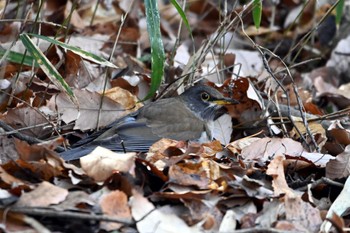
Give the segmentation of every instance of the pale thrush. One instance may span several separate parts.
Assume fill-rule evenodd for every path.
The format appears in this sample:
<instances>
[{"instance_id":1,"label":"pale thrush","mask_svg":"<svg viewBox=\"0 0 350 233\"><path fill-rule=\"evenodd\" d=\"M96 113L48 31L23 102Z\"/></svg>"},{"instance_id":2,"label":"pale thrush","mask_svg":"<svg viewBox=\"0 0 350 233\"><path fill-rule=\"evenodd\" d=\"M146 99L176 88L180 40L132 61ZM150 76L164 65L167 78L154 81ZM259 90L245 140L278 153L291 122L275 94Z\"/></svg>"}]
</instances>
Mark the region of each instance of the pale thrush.
<instances>
[{"instance_id":1,"label":"pale thrush","mask_svg":"<svg viewBox=\"0 0 350 233\"><path fill-rule=\"evenodd\" d=\"M176 140L191 141L198 141L202 142L212 140L212 134L209 125L218 118L228 111L223 105L236 104L239 102L233 99L224 97L225 96L214 88L206 85L196 85L188 89L179 96L157 100L146 105L137 111L113 122L102 130L96 132L74 144L71 149L59 154L66 160L72 160L77 159L89 153L98 146L104 147L114 151L128 151L143 152L147 151L152 144L162 138L168 138Z\"/></svg>"}]
</instances>

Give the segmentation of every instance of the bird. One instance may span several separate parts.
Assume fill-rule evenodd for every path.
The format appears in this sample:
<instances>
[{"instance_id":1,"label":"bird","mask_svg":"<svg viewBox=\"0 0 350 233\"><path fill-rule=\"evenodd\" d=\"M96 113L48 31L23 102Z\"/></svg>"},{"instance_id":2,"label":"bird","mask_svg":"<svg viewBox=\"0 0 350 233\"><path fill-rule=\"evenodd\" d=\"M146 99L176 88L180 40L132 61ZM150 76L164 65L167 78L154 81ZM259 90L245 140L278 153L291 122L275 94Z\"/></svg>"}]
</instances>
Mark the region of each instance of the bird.
<instances>
[{"instance_id":1,"label":"bird","mask_svg":"<svg viewBox=\"0 0 350 233\"><path fill-rule=\"evenodd\" d=\"M210 127L211 123L227 112L225 105L231 105L239 103L237 100L222 96L224 95L213 87L203 84L199 84L189 88L180 95L173 97L161 99L147 104L135 112L132 113L115 121L104 128L95 132L74 144L71 148L59 154L64 160L69 161L78 159L93 151L98 145L114 151L135 152L147 152L150 146L162 138L167 138L182 141L191 141L206 142L213 139Z\"/></svg>"}]
</instances>

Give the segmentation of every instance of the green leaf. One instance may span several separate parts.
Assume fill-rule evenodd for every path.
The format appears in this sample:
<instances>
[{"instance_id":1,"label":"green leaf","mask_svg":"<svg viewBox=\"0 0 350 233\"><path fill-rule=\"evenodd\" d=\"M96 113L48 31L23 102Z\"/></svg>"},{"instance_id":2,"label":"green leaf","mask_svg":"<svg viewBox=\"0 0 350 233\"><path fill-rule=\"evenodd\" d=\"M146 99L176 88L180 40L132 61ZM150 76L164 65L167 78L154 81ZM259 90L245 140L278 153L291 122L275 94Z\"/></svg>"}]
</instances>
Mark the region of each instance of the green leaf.
<instances>
[{"instance_id":1,"label":"green leaf","mask_svg":"<svg viewBox=\"0 0 350 233\"><path fill-rule=\"evenodd\" d=\"M28 35L38 38L42 39L56 45L61 46L61 47L71 51L72 52L80 56L85 59L96 63L102 65L113 68L118 68L117 66L103 58L74 46L69 45L60 41L50 38L45 36L34 34L29 33Z\"/></svg>"},{"instance_id":2,"label":"green leaf","mask_svg":"<svg viewBox=\"0 0 350 233\"><path fill-rule=\"evenodd\" d=\"M164 63L165 57L162 39L160 29L160 19L159 12L157 4L157 0L145 0L146 18L147 22L147 26L151 48L151 60L152 68L151 81L151 85L150 90L145 99L152 97L156 92L161 84L162 78L164 71Z\"/></svg>"},{"instance_id":3,"label":"green leaf","mask_svg":"<svg viewBox=\"0 0 350 233\"><path fill-rule=\"evenodd\" d=\"M339 25L341 20L344 9L345 0L340 0L337 2L336 11L336 24Z\"/></svg>"},{"instance_id":4,"label":"green leaf","mask_svg":"<svg viewBox=\"0 0 350 233\"><path fill-rule=\"evenodd\" d=\"M5 59L9 61L10 62L16 63L18 64L22 64L22 60L23 60L23 64L27 66L32 66L39 67L34 58L28 55L25 56L24 61L23 58L24 54L12 51L11 52L10 50ZM0 47L0 58L2 58L6 53L8 51Z\"/></svg>"},{"instance_id":5,"label":"green leaf","mask_svg":"<svg viewBox=\"0 0 350 233\"><path fill-rule=\"evenodd\" d=\"M262 11L262 0L254 0L253 5L253 9L252 11L254 24L257 29L259 29L261 23Z\"/></svg>"},{"instance_id":6,"label":"green leaf","mask_svg":"<svg viewBox=\"0 0 350 233\"><path fill-rule=\"evenodd\" d=\"M26 48L32 55L35 60L40 67L47 76L54 84L57 87L63 92L67 94L71 101L78 106L78 101L72 90L59 73L56 69L50 62L47 58L41 51L31 40L27 34L22 34L21 33L20 38L22 42Z\"/></svg>"},{"instance_id":7,"label":"green leaf","mask_svg":"<svg viewBox=\"0 0 350 233\"><path fill-rule=\"evenodd\" d=\"M179 4L176 0L170 0L170 1L180 15L182 19L190 34L191 35L192 35L192 31L190 25L186 16L183 10Z\"/></svg>"}]
</instances>

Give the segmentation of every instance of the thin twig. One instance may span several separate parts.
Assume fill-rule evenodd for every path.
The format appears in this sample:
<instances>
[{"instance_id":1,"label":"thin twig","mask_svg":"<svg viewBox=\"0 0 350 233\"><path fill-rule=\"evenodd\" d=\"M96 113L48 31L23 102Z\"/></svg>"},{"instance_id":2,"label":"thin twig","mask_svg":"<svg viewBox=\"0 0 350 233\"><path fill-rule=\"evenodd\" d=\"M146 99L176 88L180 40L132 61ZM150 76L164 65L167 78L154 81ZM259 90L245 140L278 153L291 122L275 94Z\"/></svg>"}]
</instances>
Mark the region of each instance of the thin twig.
<instances>
[{"instance_id":1,"label":"thin twig","mask_svg":"<svg viewBox=\"0 0 350 233\"><path fill-rule=\"evenodd\" d=\"M29 136L18 132L19 131L15 129L10 126L4 122L0 120L0 127L7 131L6 133L0 133L0 136L5 135L12 135L12 136L24 141L28 142L30 144L40 143L44 141L38 139L34 137Z\"/></svg>"},{"instance_id":2,"label":"thin twig","mask_svg":"<svg viewBox=\"0 0 350 233\"><path fill-rule=\"evenodd\" d=\"M234 230L235 233L300 233L300 231L292 231L282 230L271 228L248 228L246 229Z\"/></svg>"},{"instance_id":3,"label":"thin twig","mask_svg":"<svg viewBox=\"0 0 350 233\"><path fill-rule=\"evenodd\" d=\"M134 0L132 0L132 2L129 6L129 8L125 14L121 15L121 23L119 26L119 27L116 38L114 42L113 47L109 56L108 61L113 62L113 56L115 51L123 28L129 13L131 10L134 4ZM107 88L109 69L107 68L104 73L103 76L104 81L103 88L99 105L99 113L98 113L96 122L97 126L96 127L98 131L100 127L100 120L102 111L103 101L104 103L105 93Z\"/></svg>"},{"instance_id":4,"label":"thin twig","mask_svg":"<svg viewBox=\"0 0 350 233\"><path fill-rule=\"evenodd\" d=\"M50 124L57 135L60 135L59 131L57 130L57 126L48 119L47 120L47 116L42 112L38 109L30 105L30 104L23 100L15 96L13 96L11 97L22 103L28 107L32 108L32 109L44 118L48 123L49 124ZM3 94L11 96L12 95L6 92L7 91L0 90L0 93L4 93Z\"/></svg>"},{"instance_id":5,"label":"thin twig","mask_svg":"<svg viewBox=\"0 0 350 233\"><path fill-rule=\"evenodd\" d=\"M136 223L132 220L126 219L124 218L112 217L104 215L96 215L92 213L73 212L69 211L58 211L54 209L50 209L37 207L13 207L6 209L10 212L22 213L24 214L38 216L52 217L61 218L68 218L72 219L91 220L98 221L115 222L120 223L126 225L132 225Z\"/></svg>"},{"instance_id":6,"label":"thin twig","mask_svg":"<svg viewBox=\"0 0 350 233\"><path fill-rule=\"evenodd\" d=\"M321 184L325 184L337 187L343 188L344 186L345 185L339 182L337 182L325 177L323 177L315 181L310 184L312 189L313 188L314 188ZM308 185L301 187L296 190L302 191L304 191L308 190Z\"/></svg>"},{"instance_id":7,"label":"thin twig","mask_svg":"<svg viewBox=\"0 0 350 233\"><path fill-rule=\"evenodd\" d=\"M319 151L319 148L309 127L306 118L305 113L302 112L303 107L300 99L295 85L294 80L287 66L281 58L267 49L262 47L254 42L245 32L244 28L243 27L243 22L239 15L237 13L237 17L241 20L242 30L242 31L261 55L264 66L264 67L278 85L286 95L287 96L288 116L287 116L301 138L306 143L306 139L299 129L295 124L294 121L291 116L290 107L290 99L288 98L288 94L285 88L272 71L267 61L264 52L261 50L263 49L267 51L273 56L281 61L283 65L287 68L286 70L289 77L292 81L293 85L293 90L297 98L298 107L300 112L300 117L301 117L305 127L306 131L317 151Z\"/></svg>"}]
</instances>

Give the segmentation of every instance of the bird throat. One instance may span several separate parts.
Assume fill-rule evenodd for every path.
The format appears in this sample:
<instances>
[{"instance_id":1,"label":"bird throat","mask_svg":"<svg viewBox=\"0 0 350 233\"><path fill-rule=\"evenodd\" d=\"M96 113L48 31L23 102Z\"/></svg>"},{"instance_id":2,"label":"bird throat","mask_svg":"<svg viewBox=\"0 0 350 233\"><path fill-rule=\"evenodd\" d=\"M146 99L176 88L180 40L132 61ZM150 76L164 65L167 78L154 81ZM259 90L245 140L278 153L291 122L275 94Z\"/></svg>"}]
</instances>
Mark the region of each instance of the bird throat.
<instances>
[{"instance_id":1,"label":"bird throat","mask_svg":"<svg viewBox=\"0 0 350 233\"><path fill-rule=\"evenodd\" d=\"M205 111L200 112L200 117L205 121L214 121L216 120L224 114L227 113L227 109L222 106L214 104L210 104L203 110Z\"/></svg>"}]
</instances>

